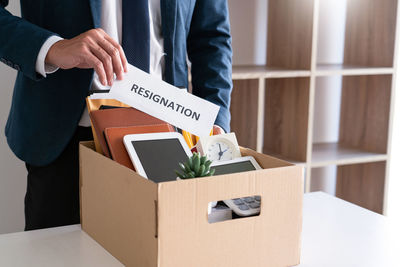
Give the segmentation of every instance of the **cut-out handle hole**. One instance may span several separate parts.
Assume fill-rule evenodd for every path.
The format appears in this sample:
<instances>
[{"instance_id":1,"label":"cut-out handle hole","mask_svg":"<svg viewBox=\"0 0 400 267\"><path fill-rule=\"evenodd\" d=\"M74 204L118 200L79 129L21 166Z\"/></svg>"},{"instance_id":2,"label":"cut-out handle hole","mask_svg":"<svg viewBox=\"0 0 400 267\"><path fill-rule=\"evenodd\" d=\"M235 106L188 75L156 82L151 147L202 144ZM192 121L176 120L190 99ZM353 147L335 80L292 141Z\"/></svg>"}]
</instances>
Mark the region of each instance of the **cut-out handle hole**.
<instances>
[{"instance_id":1,"label":"cut-out handle hole","mask_svg":"<svg viewBox=\"0 0 400 267\"><path fill-rule=\"evenodd\" d=\"M214 223L229 220L249 217L258 216L260 215L261 207L261 196L258 195L254 196L249 196L231 199L216 201L218 202L208 202L208 223Z\"/></svg>"}]
</instances>

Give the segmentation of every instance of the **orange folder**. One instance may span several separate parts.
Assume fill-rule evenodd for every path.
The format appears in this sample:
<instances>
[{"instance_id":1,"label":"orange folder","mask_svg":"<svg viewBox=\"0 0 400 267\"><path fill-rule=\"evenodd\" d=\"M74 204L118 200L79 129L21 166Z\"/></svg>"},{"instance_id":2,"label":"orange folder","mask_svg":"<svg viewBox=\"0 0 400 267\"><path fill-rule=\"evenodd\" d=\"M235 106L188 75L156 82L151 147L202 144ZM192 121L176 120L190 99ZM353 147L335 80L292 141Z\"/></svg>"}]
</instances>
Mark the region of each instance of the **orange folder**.
<instances>
[{"instance_id":1,"label":"orange folder","mask_svg":"<svg viewBox=\"0 0 400 267\"><path fill-rule=\"evenodd\" d=\"M89 97L87 97L86 100L87 107L89 114L93 111L99 110L102 105L106 105L120 107L131 107L114 99L92 99ZM96 151L103 154L103 151L100 144L99 139L97 136L95 129L94 129L92 121L91 121L93 137L95 145Z\"/></svg>"},{"instance_id":2,"label":"orange folder","mask_svg":"<svg viewBox=\"0 0 400 267\"><path fill-rule=\"evenodd\" d=\"M128 153L123 142L124 135L135 134L151 133L166 132L175 132L174 128L169 124L165 123L163 124L158 124L139 126L117 127L106 128L104 133L106 140L112 159L121 164L133 170L134 168Z\"/></svg>"},{"instance_id":3,"label":"orange folder","mask_svg":"<svg viewBox=\"0 0 400 267\"><path fill-rule=\"evenodd\" d=\"M106 128L117 127L140 126L148 125L167 124L167 123L143 112L133 108L118 108L116 109L110 109L98 110L90 112L89 114L99 142L101 146L103 152L105 156L110 157L110 155L104 136L104 131Z\"/></svg>"}]
</instances>

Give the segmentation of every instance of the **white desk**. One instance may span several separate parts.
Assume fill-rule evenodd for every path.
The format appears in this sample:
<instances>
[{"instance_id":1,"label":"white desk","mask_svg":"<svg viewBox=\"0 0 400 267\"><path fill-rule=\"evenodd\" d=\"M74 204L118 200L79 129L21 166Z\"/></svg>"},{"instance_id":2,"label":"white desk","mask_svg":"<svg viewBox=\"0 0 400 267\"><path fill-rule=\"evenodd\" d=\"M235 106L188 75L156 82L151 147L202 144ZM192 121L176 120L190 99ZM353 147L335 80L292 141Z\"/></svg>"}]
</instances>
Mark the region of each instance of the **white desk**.
<instances>
[{"instance_id":1,"label":"white desk","mask_svg":"<svg viewBox=\"0 0 400 267\"><path fill-rule=\"evenodd\" d=\"M305 195L304 204L302 247L301 267L389 267L400 266L400 261L398 255L400 254L399 237L398 233L399 226L397 226L385 217L324 193L319 192ZM397 258L397 262L393 261Z\"/></svg>"},{"instance_id":2,"label":"white desk","mask_svg":"<svg viewBox=\"0 0 400 267\"><path fill-rule=\"evenodd\" d=\"M394 238L398 228L384 217L323 193L305 194L304 203L304 216L301 267L375 267L400 266L400 260L394 261L396 254L400 254L399 239ZM0 266L28 266L32 267L83 266L109 267L122 266L118 261L80 229L79 225L12 234L0 235Z\"/></svg>"}]
</instances>

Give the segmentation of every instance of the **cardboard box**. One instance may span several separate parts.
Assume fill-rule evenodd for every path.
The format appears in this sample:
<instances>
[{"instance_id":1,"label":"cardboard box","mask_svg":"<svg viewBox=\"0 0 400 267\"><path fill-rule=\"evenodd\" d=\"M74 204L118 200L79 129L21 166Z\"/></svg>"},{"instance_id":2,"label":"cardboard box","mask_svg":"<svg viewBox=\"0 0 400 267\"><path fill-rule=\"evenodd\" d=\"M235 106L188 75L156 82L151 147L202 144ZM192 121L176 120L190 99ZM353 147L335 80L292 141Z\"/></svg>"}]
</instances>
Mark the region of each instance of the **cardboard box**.
<instances>
[{"instance_id":1,"label":"cardboard box","mask_svg":"<svg viewBox=\"0 0 400 267\"><path fill-rule=\"evenodd\" d=\"M290 266L299 264L301 239L303 186L303 168L248 149L242 149L242 155L252 155L264 169L250 172L225 175L196 179L166 182L157 184L144 178L133 171L95 152L93 142L85 142L80 144L81 203L81 211L82 229L86 232L126 266L145 267L197 267ZM260 216L243 218L210 224L207 219L208 202L260 194L262 201Z\"/></svg>"}]
</instances>

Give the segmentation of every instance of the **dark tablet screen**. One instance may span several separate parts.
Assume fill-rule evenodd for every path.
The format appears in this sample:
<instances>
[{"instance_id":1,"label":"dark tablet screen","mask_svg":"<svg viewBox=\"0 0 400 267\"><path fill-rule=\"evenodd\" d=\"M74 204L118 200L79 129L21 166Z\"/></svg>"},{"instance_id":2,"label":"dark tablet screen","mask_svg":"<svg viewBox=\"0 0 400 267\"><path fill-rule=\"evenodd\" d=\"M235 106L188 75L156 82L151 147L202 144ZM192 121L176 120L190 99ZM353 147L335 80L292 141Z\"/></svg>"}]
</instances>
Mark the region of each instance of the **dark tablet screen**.
<instances>
[{"instance_id":1,"label":"dark tablet screen","mask_svg":"<svg viewBox=\"0 0 400 267\"><path fill-rule=\"evenodd\" d=\"M188 157L178 139L174 138L169 139L151 140L132 141L132 144L143 167L149 179L155 182L162 182L176 180L177 174L176 176L175 170L180 170L178 163L181 162L183 163L187 161Z\"/></svg>"},{"instance_id":2,"label":"dark tablet screen","mask_svg":"<svg viewBox=\"0 0 400 267\"><path fill-rule=\"evenodd\" d=\"M210 168L215 169L215 174L213 175L220 175L233 173L244 172L249 171L256 170L256 169L253 165L250 160L245 160L247 161L232 163L224 165L214 166Z\"/></svg>"}]
</instances>

